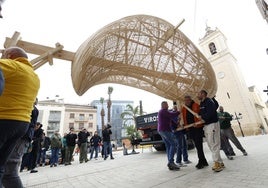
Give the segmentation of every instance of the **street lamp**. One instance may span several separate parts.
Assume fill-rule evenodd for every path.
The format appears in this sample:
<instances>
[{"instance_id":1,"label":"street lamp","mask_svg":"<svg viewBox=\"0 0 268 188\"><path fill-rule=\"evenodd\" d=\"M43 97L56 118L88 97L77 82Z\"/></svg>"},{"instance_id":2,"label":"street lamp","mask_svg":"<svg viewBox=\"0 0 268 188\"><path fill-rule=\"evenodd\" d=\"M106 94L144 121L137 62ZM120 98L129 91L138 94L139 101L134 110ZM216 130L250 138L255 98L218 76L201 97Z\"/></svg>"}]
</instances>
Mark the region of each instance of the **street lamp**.
<instances>
[{"instance_id":1,"label":"street lamp","mask_svg":"<svg viewBox=\"0 0 268 188\"><path fill-rule=\"evenodd\" d=\"M240 119L242 119L241 115L243 114L240 113L237 115L236 111L235 113L234 111L235 115L235 119L236 119L240 129L241 133L241 134L244 138L244 134L242 129L241 124L239 120ZM227 96L230 100L230 95L228 91L227 94ZM240 118L238 117L239 114Z\"/></svg>"},{"instance_id":2,"label":"street lamp","mask_svg":"<svg viewBox=\"0 0 268 188\"><path fill-rule=\"evenodd\" d=\"M243 131L241 127L241 123L240 123L239 119L242 119L242 114L240 113L237 115L236 111L235 114L235 118L237 121L242 135L243 138L244 136L244 135ZM239 114L240 117L238 117Z\"/></svg>"}]
</instances>

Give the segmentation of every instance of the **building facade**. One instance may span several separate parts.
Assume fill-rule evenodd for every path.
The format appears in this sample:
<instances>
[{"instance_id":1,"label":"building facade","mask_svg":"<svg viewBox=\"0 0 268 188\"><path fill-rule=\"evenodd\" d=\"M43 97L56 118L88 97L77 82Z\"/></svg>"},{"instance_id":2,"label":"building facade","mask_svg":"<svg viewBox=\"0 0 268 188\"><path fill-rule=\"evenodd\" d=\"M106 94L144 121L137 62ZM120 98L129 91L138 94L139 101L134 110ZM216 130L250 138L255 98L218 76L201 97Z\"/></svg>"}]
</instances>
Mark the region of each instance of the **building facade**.
<instances>
[{"instance_id":1,"label":"building facade","mask_svg":"<svg viewBox=\"0 0 268 188\"><path fill-rule=\"evenodd\" d=\"M93 106L85 105L71 104L67 104L63 102L63 100L49 100L45 101L39 101L37 107L39 110L39 114L38 121L43 124L43 128L46 134L50 137L56 130L62 135L69 132L69 127L73 127L77 133L83 128L85 128L89 131L91 135L97 130L97 109Z\"/></svg>"},{"instance_id":2,"label":"building facade","mask_svg":"<svg viewBox=\"0 0 268 188\"><path fill-rule=\"evenodd\" d=\"M121 144L122 135L124 135L124 129L123 120L121 119L121 115L125 110L127 105L134 105L134 103L133 101L113 100L112 99L111 112L111 122L109 122L112 125L111 130L113 134L111 135L111 139L115 141L118 145L122 145ZM108 111L107 106L107 101L104 101L103 106L100 101L101 100L96 100L92 101L91 105L96 107L97 109L97 128L100 135L101 135L102 130L101 115L101 111L103 107L105 114L104 120L104 124L107 125L108 121L107 118Z\"/></svg>"},{"instance_id":3,"label":"building facade","mask_svg":"<svg viewBox=\"0 0 268 188\"><path fill-rule=\"evenodd\" d=\"M231 52L227 45L227 40L223 33L219 29L212 30L208 27L207 27L205 36L201 40L200 38L199 44L203 53L207 58L212 65L217 78L218 88L216 98L226 111L234 115L234 119L239 119L232 122L235 132L240 136L242 131L243 131L245 135L251 135L256 134L260 131L260 127L263 126L267 129L267 124L264 118L266 117L264 112L265 108L259 108L252 96L241 72L236 59ZM240 129L238 125L240 121L242 130Z\"/></svg>"}]
</instances>

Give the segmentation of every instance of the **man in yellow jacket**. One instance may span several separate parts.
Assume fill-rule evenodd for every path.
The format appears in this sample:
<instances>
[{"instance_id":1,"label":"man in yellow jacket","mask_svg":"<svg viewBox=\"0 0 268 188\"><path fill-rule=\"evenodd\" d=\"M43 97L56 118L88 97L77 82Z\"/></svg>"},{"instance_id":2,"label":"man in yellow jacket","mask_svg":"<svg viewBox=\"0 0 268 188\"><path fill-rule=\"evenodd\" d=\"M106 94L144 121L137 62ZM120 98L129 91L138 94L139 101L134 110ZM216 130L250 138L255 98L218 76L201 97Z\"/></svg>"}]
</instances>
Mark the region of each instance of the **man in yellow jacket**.
<instances>
[{"instance_id":1,"label":"man in yellow jacket","mask_svg":"<svg viewBox=\"0 0 268 188\"><path fill-rule=\"evenodd\" d=\"M24 136L28 129L29 123L31 119L31 114L36 97L40 86L40 82L38 77L36 73L35 73L26 53L23 49L16 47L11 47L4 50L2 55L2 59L0 59L0 67L2 70L5 81L4 91L0 97L0 188L2 185L2 180L4 172L5 165L18 140L23 136Z\"/></svg>"}]
</instances>

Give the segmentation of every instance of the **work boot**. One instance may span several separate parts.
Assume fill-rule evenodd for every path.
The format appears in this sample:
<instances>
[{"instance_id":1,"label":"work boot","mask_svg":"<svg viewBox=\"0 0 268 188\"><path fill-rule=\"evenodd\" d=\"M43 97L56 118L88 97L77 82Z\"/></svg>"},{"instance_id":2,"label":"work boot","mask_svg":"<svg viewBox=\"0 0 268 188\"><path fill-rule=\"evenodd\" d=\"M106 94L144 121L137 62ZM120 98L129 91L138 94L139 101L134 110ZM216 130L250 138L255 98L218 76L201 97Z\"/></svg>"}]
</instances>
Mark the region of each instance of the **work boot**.
<instances>
[{"instance_id":1,"label":"work boot","mask_svg":"<svg viewBox=\"0 0 268 188\"><path fill-rule=\"evenodd\" d=\"M212 168L213 171L218 172L222 171L224 167L224 164L223 163L215 162L213 167Z\"/></svg>"}]
</instances>

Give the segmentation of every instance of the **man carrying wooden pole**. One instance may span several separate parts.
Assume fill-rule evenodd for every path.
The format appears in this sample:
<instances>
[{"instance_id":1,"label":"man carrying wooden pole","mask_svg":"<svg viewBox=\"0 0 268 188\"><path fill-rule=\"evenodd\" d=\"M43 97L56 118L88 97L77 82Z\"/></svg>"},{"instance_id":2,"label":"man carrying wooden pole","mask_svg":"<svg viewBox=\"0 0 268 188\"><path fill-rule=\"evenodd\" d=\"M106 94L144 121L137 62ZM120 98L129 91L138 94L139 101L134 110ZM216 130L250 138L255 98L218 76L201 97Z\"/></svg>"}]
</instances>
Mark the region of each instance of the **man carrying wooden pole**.
<instances>
[{"instance_id":1,"label":"man carrying wooden pole","mask_svg":"<svg viewBox=\"0 0 268 188\"><path fill-rule=\"evenodd\" d=\"M201 169L207 166L208 166L208 164L204 154L203 147L203 138L204 134L203 129L203 122L200 118L198 114L200 110L199 105L190 97L192 96L185 96L184 98L184 102L183 106L181 110L182 119L186 128L187 127L189 126L190 135L192 138L194 142L196 148L199 161L198 162L196 166L197 169Z\"/></svg>"}]
</instances>

